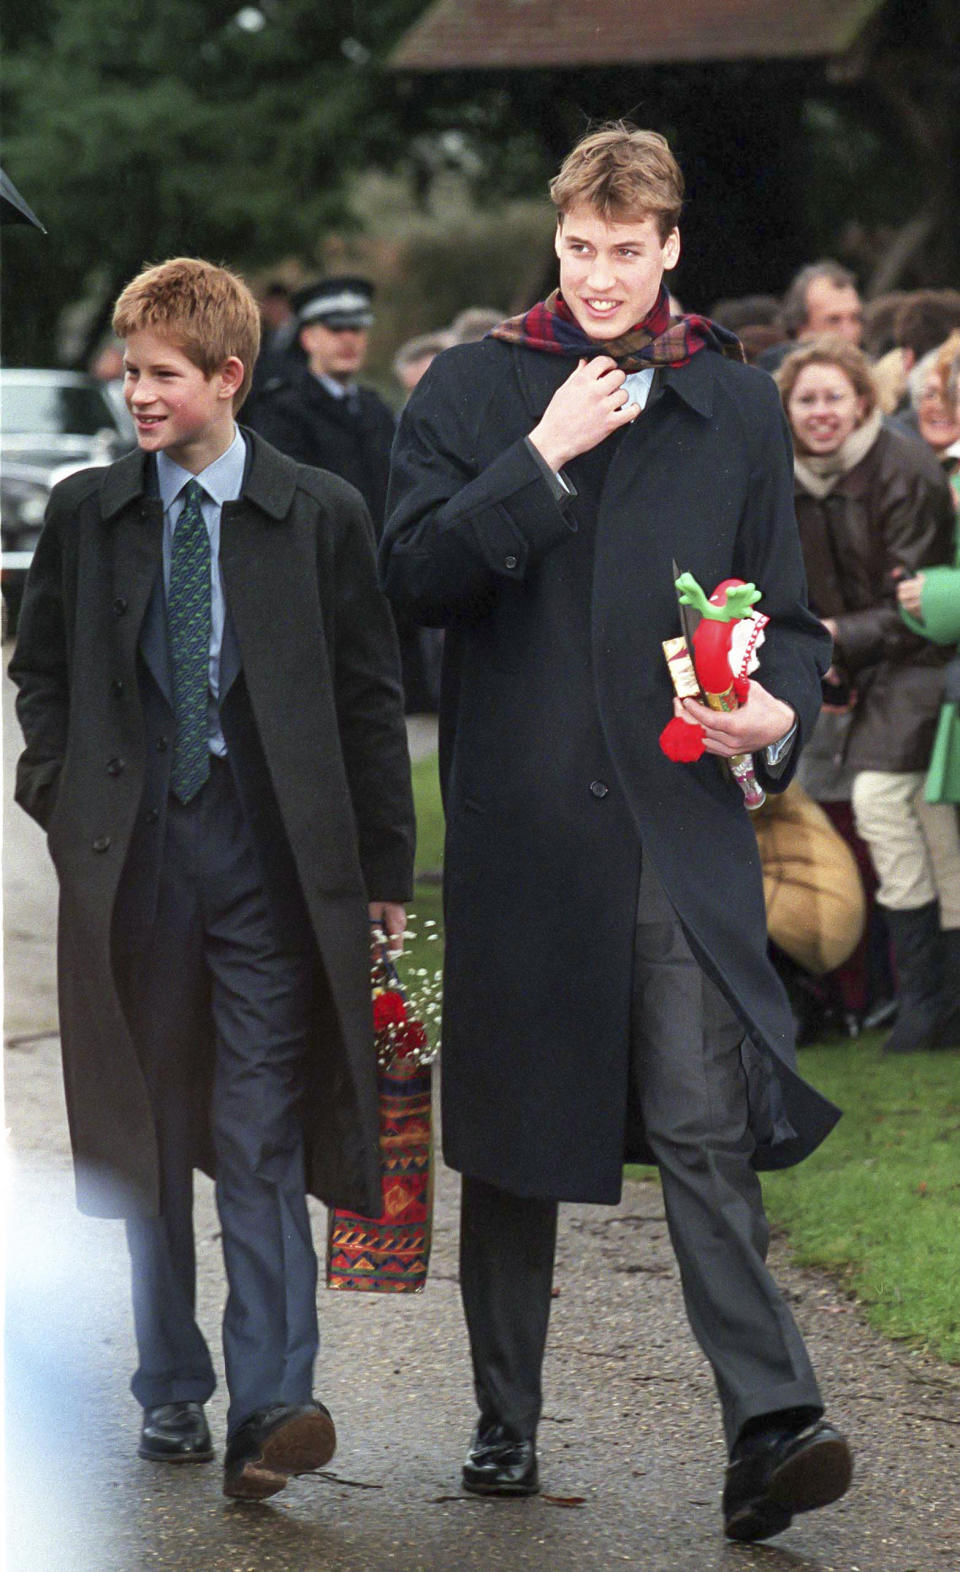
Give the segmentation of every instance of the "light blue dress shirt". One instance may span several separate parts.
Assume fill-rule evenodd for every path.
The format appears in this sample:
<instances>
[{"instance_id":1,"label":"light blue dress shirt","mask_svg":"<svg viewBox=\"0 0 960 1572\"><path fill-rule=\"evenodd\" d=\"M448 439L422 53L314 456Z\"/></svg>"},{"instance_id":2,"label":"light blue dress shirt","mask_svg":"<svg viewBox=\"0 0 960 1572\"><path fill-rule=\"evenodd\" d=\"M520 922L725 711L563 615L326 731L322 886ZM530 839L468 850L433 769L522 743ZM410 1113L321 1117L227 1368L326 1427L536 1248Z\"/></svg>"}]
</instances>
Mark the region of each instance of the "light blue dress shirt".
<instances>
[{"instance_id":1,"label":"light blue dress shirt","mask_svg":"<svg viewBox=\"0 0 960 1572\"><path fill-rule=\"evenodd\" d=\"M623 386L628 395L628 401L639 406L642 411L647 403L654 375L655 368L651 366L626 375Z\"/></svg>"},{"instance_id":2,"label":"light blue dress shirt","mask_svg":"<svg viewBox=\"0 0 960 1572\"><path fill-rule=\"evenodd\" d=\"M246 446L240 431L236 428L233 441L221 456L199 474L193 475L162 452L157 454L157 477L163 513L163 569L165 593L169 592L173 539L184 504L183 490L190 480L196 480L203 490L201 509L210 544L211 600L211 626L209 664L208 738L211 752L225 758L227 750L219 718L220 664L226 613L226 606L219 560L220 552L221 509L225 502L236 500L241 495L246 459Z\"/></svg>"}]
</instances>

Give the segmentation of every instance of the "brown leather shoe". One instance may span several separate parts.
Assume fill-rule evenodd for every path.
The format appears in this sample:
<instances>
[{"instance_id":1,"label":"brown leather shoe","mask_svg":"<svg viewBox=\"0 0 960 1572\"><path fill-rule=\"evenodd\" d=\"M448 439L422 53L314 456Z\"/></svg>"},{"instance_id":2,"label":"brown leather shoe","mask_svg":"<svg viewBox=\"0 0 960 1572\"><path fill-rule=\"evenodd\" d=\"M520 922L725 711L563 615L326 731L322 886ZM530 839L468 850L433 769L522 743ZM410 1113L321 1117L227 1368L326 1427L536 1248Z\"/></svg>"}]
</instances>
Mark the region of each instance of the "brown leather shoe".
<instances>
[{"instance_id":1,"label":"brown leather shoe","mask_svg":"<svg viewBox=\"0 0 960 1572\"><path fill-rule=\"evenodd\" d=\"M324 1466L333 1456L336 1446L335 1428L328 1410L319 1402L300 1405L280 1404L256 1410L238 1428L228 1442L225 1454L223 1492L229 1497L244 1500L263 1500L282 1490L290 1477L311 1472Z\"/></svg>"},{"instance_id":2,"label":"brown leather shoe","mask_svg":"<svg viewBox=\"0 0 960 1572\"><path fill-rule=\"evenodd\" d=\"M144 1410L137 1455L147 1460L174 1463L202 1462L211 1460L214 1455L210 1434L201 1404L196 1402L180 1401L149 1407Z\"/></svg>"}]
</instances>

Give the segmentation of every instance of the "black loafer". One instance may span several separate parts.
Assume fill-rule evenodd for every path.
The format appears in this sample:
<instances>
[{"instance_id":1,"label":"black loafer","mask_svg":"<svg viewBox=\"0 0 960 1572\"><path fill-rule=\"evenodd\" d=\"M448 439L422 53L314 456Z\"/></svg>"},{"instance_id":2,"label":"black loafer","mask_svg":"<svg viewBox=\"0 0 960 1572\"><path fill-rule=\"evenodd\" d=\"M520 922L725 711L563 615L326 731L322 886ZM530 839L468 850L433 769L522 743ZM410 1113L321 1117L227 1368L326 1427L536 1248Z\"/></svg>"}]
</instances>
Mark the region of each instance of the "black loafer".
<instances>
[{"instance_id":1,"label":"black loafer","mask_svg":"<svg viewBox=\"0 0 960 1572\"><path fill-rule=\"evenodd\" d=\"M322 1467L332 1458L336 1447L335 1427L328 1411L320 1402L300 1405L275 1405L257 1410L244 1421L230 1439L225 1452L223 1492L227 1497L251 1501L266 1499L283 1489L291 1476L308 1473Z\"/></svg>"},{"instance_id":2,"label":"black loafer","mask_svg":"<svg viewBox=\"0 0 960 1572\"><path fill-rule=\"evenodd\" d=\"M763 1540L779 1533L790 1525L793 1515L819 1508L839 1499L848 1489L853 1473L852 1455L845 1439L827 1420L819 1419L799 1430L774 1430L759 1435L738 1455L737 1449L726 1473L723 1503L726 1537L740 1541Z\"/></svg>"},{"instance_id":3,"label":"black loafer","mask_svg":"<svg viewBox=\"0 0 960 1572\"><path fill-rule=\"evenodd\" d=\"M539 1490L538 1464L534 1439L516 1439L509 1435L500 1424L482 1430L477 1426L462 1471L462 1487L470 1493L487 1496L521 1497L536 1494Z\"/></svg>"},{"instance_id":4,"label":"black loafer","mask_svg":"<svg viewBox=\"0 0 960 1572\"><path fill-rule=\"evenodd\" d=\"M201 1403L181 1401L145 1408L137 1454L146 1460L179 1463L210 1461L214 1456L210 1434Z\"/></svg>"}]
</instances>

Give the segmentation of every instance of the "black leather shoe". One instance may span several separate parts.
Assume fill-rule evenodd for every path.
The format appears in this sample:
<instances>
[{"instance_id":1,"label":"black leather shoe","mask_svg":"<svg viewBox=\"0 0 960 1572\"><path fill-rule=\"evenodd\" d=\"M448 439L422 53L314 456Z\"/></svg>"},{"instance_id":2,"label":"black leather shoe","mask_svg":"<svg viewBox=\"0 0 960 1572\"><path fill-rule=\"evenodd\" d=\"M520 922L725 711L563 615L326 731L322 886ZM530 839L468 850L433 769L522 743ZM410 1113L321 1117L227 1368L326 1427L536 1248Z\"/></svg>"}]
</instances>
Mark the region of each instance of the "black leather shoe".
<instances>
[{"instance_id":1,"label":"black leather shoe","mask_svg":"<svg viewBox=\"0 0 960 1572\"><path fill-rule=\"evenodd\" d=\"M224 1462L224 1495L243 1500L262 1500L277 1493L287 1484L289 1477L319 1469L331 1459L336 1447L336 1435L331 1415L321 1403L298 1405L279 1404L256 1410L238 1428L228 1442Z\"/></svg>"},{"instance_id":2,"label":"black leather shoe","mask_svg":"<svg viewBox=\"0 0 960 1572\"><path fill-rule=\"evenodd\" d=\"M477 1426L462 1471L462 1488L473 1494L489 1496L531 1496L539 1491L538 1465L534 1439L516 1439L507 1433L501 1424L483 1429Z\"/></svg>"},{"instance_id":3,"label":"black leather shoe","mask_svg":"<svg viewBox=\"0 0 960 1572\"><path fill-rule=\"evenodd\" d=\"M781 1532L790 1525L793 1515L825 1506L843 1496L851 1481L853 1469L852 1456L845 1438L827 1421L819 1419L799 1430L775 1429L765 1430L737 1445L726 1473L723 1504L726 1537L740 1541L763 1540Z\"/></svg>"},{"instance_id":4,"label":"black leather shoe","mask_svg":"<svg viewBox=\"0 0 960 1572\"><path fill-rule=\"evenodd\" d=\"M138 1452L139 1457L150 1460L177 1463L210 1461L214 1455L210 1434L201 1404L197 1402L179 1401L151 1407L144 1409Z\"/></svg>"}]
</instances>

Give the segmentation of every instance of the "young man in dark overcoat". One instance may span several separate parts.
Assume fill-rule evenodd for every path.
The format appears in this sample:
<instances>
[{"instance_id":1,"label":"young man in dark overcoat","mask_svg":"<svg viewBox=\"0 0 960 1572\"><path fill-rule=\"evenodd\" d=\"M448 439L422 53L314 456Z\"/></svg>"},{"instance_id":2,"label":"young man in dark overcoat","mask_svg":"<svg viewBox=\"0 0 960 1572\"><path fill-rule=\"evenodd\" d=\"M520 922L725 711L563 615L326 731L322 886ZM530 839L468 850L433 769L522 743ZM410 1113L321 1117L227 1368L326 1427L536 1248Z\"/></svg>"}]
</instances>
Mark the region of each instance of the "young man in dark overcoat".
<instances>
[{"instance_id":1,"label":"young man in dark overcoat","mask_svg":"<svg viewBox=\"0 0 960 1572\"><path fill-rule=\"evenodd\" d=\"M194 1315L193 1167L214 1172L228 1288L222 1335L229 1402L224 1488L228 1495L257 1500L282 1488L290 1474L323 1465L335 1447L333 1420L312 1394L317 1341L316 1266L305 1192L367 1213L381 1210L376 1084L369 982L369 921L401 935L412 873L413 809L392 617L377 586L371 520L359 494L339 479L293 462L234 422L257 350L256 302L234 274L184 257L147 270L120 295L113 325L125 344L125 391L141 449L107 468L81 471L55 487L27 585L12 672L26 745L18 766L16 798L45 830L60 883L59 1002L67 1103L81 1209L127 1219L139 1364L131 1387L143 1410L139 1455L160 1462L200 1462L213 1456L203 1405L215 1386L210 1354Z\"/></svg>"},{"instance_id":2,"label":"young man in dark overcoat","mask_svg":"<svg viewBox=\"0 0 960 1572\"><path fill-rule=\"evenodd\" d=\"M463 1174L461 1280L480 1415L462 1474L468 1491L524 1495L538 1489L536 1437L559 1200L616 1203L626 1154L657 1161L691 1325L715 1373L730 1456L724 1495L725 1532L737 1539L762 1539L843 1493L851 1476L847 1442L829 1423L801 1336L764 1263L768 1236L756 1169L800 1161L829 1131L838 1113L796 1075L790 1010L768 957L757 838L723 759L749 751L768 790L785 787L817 713L830 644L807 607L792 501L790 444L772 382L741 362L737 342L702 318L671 319L663 275L678 261L682 176L663 138L619 123L581 141L553 183L561 290L480 342L440 354L412 395L398 431L381 568L388 595L402 611L447 628L439 747L447 824L443 1122L446 1159ZM671 763L657 743L674 705L661 642L680 633L672 561L710 590L730 576L757 583L769 620L759 676L737 713L721 715L687 699L685 717L704 727L706 753L697 764Z\"/></svg>"}]
</instances>

